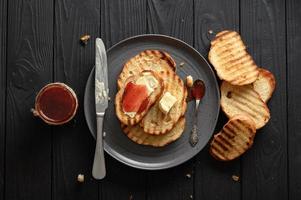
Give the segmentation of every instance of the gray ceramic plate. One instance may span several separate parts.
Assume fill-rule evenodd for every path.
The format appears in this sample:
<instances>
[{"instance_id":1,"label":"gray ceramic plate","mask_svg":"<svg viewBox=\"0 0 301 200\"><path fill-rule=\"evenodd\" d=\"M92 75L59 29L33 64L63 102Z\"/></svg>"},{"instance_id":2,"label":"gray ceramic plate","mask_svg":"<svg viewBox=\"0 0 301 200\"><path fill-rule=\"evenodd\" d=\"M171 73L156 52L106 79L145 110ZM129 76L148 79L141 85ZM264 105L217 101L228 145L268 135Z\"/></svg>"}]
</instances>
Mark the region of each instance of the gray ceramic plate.
<instances>
[{"instance_id":1,"label":"gray ceramic plate","mask_svg":"<svg viewBox=\"0 0 301 200\"><path fill-rule=\"evenodd\" d=\"M155 170L169 168L180 164L188 160L197 154L206 145L213 133L218 118L220 97L218 85L213 71L203 56L198 53L195 49L182 41L174 38L162 35L140 35L123 40L109 49L107 53L108 59L109 87L111 100L105 116L104 129L106 133L104 147L106 152L116 159L125 164L137 168L151 170ZM191 147L189 143L189 135L192 127L194 102L189 102L186 114L186 126L183 135L176 141L162 148L156 148L147 146L139 145L131 141L122 131L118 120L114 111L114 98L117 91L117 86L116 81L118 76L122 69L123 65L126 61L140 52L147 49L156 49L166 51L173 57L177 64L177 74L184 80L187 75L192 75L194 79L199 78L205 82L206 88L206 93L200 105L198 116L199 142L195 147ZM95 116L94 91L94 68L87 81L84 106L87 123L92 134L95 138L96 127ZM181 62L185 63L184 67L179 67Z\"/></svg>"}]
</instances>

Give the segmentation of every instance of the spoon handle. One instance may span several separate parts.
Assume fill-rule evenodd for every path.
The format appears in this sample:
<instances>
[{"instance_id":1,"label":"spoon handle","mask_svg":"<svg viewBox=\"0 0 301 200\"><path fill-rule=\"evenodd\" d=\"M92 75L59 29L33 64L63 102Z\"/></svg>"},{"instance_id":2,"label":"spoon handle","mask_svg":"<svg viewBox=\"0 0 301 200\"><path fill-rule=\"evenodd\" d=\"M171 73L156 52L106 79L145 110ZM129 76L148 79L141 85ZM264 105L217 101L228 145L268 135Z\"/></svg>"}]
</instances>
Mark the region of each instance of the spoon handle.
<instances>
[{"instance_id":1,"label":"spoon handle","mask_svg":"<svg viewBox=\"0 0 301 200\"><path fill-rule=\"evenodd\" d=\"M199 105L200 101L200 99L196 99L195 110L195 114L197 115Z\"/></svg>"},{"instance_id":2,"label":"spoon handle","mask_svg":"<svg viewBox=\"0 0 301 200\"><path fill-rule=\"evenodd\" d=\"M197 144L199 140L197 132L197 126L198 125L194 124L190 135L189 141L192 147L193 147Z\"/></svg>"},{"instance_id":3,"label":"spoon handle","mask_svg":"<svg viewBox=\"0 0 301 200\"><path fill-rule=\"evenodd\" d=\"M195 107L195 117L193 127L191 131L191 132L190 136L189 141L192 147L193 147L197 144L199 140L197 132L197 123L196 125L197 121L198 109L200 101L200 99L196 99L195 102L196 102Z\"/></svg>"}]
</instances>

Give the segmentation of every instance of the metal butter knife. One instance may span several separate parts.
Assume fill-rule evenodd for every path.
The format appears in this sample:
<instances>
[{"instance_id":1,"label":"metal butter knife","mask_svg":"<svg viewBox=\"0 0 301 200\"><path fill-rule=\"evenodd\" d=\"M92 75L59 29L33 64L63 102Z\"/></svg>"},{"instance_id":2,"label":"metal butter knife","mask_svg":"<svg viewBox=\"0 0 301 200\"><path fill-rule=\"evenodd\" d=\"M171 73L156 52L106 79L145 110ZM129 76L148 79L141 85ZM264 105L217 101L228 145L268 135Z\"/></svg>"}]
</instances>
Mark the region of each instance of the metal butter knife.
<instances>
[{"instance_id":1,"label":"metal butter knife","mask_svg":"<svg viewBox=\"0 0 301 200\"><path fill-rule=\"evenodd\" d=\"M96 38L95 67L95 96L96 118L97 124L96 145L92 174L95 179L103 179L106 174L104 154L103 141L103 123L105 112L108 106L108 95L109 91L108 86L108 80L107 59L105 47L103 42L100 38Z\"/></svg>"}]
</instances>

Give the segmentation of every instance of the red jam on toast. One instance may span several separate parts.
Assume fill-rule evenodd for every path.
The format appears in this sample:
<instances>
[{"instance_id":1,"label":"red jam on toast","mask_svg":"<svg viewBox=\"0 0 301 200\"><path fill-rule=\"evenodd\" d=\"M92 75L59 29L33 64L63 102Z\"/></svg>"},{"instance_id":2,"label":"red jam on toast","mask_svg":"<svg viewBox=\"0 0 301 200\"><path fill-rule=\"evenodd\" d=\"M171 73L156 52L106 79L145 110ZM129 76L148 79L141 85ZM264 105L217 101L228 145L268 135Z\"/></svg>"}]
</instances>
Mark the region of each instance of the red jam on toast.
<instances>
[{"instance_id":1,"label":"red jam on toast","mask_svg":"<svg viewBox=\"0 0 301 200\"><path fill-rule=\"evenodd\" d=\"M122 105L124 112L129 112L127 113L134 112L143 112L144 109L146 109L148 102L148 94L147 87L144 85L139 85L132 82L130 82L126 85L125 90L123 96Z\"/></svg>"}]
</instances>

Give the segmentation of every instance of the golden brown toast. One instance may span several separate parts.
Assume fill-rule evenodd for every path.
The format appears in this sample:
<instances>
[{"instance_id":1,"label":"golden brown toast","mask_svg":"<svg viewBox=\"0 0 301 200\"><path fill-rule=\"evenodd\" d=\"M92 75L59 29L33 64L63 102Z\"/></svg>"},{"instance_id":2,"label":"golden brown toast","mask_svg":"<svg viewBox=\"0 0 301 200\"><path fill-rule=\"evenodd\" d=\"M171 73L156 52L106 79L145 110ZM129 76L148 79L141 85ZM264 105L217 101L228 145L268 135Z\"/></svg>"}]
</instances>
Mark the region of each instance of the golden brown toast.
<instances>
[{"instance_id":1,"label":"golden brown toast","mask_svg":"<svg viewBox=\"0 0 301 200\"><path fill-rule=\"evenodd\" d=\"M155 50L147 50L143 51L126 62L121 72L117 81L118 87L119 89L123 86L125 81L131 76L139 74L142 71L146 70L150 70L154 71L158 73L165 72L174 72L176 68L176 64L175 62L169 54L163 51Z\"/></svg>"},{"instance_id":2,"label":"golden brown toast","mask_svg":"<svg viewBox=\"0 0 301 200\"><path fill-rule=\"evenodd\" d=\"M163 134L171 130L180 117L184 115L187 105L186 100L187 94L187 90L183 82L180 77L173 72L165 72L161 72L160 75L164 82L164 90L162 95L166 92L168 92L175 97L176 97L177 101L166 115L159 109L159 104L160 98L148 112L142 120L140 124L143 128L145 133L154 134Z\"/></svg>"},{"instance_id":3,"label":"golden brown toast","mask_svg":"<svg viewBox=\"0 0 301 200\"><path fill-rule=\"evenodd\" d=\"M248 150L252 146L253 142L256 132L255 122L250 118L246 115L236 115L227 122L219 133L215 135L210 145L210 154L215 158L222 161L229 161L234 159L238 157Z\"/></svg>"},{"instance_id":4,"label":"golden brown toast","mask_svg":"<svg viewBox=\"0 0 301 200\"><path fill-rule=\"evenodd\" d=\"M178 139L182 134L184 130L185 126L185 118L183 117L179 119L179 120L173 128L165 134L159 135L152 135L144 132L142 127L138 125L130 126L122 125L123 132L133 141L139 144L145 145L149 145L155 147L162 147Z\"/></svg>"},{"instance_id":5,"label":"golden brown toast","mask_svg":"<svg viewBox=\"0 0 301 200\"><path fill-rule=\"evenodd\" d=\"M242 40L240 36L237 32L233 31L226 30L221 32L217 34L215 38L211 43L210 51L208 56L209 60L215 69L220 79L229 82L234 85L244 85L252 83L255 81L259 73L256 65L253 59L246 50L246 47Z\"/></svg>"},{"instance_id":6,"label":"golden brown toast","mask_svg":"<svg viewBox=\"0 0 301 200\"><path fill-rule=\"evenodd\" d=\"M118 118L123 124L128 125L134 125L141 121L141 120L147 113L151 107L156 101L160 96L164 89L164 85L163 80L156 72L150 71L143 71L138 74L139 75L129 77L125 82L124 86L120 88L115 98L115 111ZM147 74L152 74L153 77L158 81L158 85L157 86L151 94L150 94L148 103L146 107L142 112L138 113L133 117L131 117L125 113L122 107L122 103L124 91L125 91L125 87L129 82L133 82L137 81L138 78L144 75L149 75Z\"/></svg>"},{"instance_id":7,"label":"golden brown toast","mask_svg":"<svg viewBox=\"0 0 301 200\"><path fill-rule=\"evenodd\" d=\"M267 102L271 97L275 88L276 83L274 75L269 71L265 69L261 68L259 70L259 75L255 82L253 84L254 89L260 96L264 102Z\"/></svg>"},{"instance_id":8,"label":"golden brown toast","mask_svg":"<svg viewBox=\"0 0 301 200\"><path fill-rule=\"evenodd\" d=\"M223 80L221 87L221 108L229 118L231 118L238 114L244 114L250 117L254 121L256 125L256 130L262 127L269 121L270 117L270 113L268 108L265 102L261 99L259 95L253 88L252 84L243 86L235 86Z\"/></svg>"}]
</instances>

